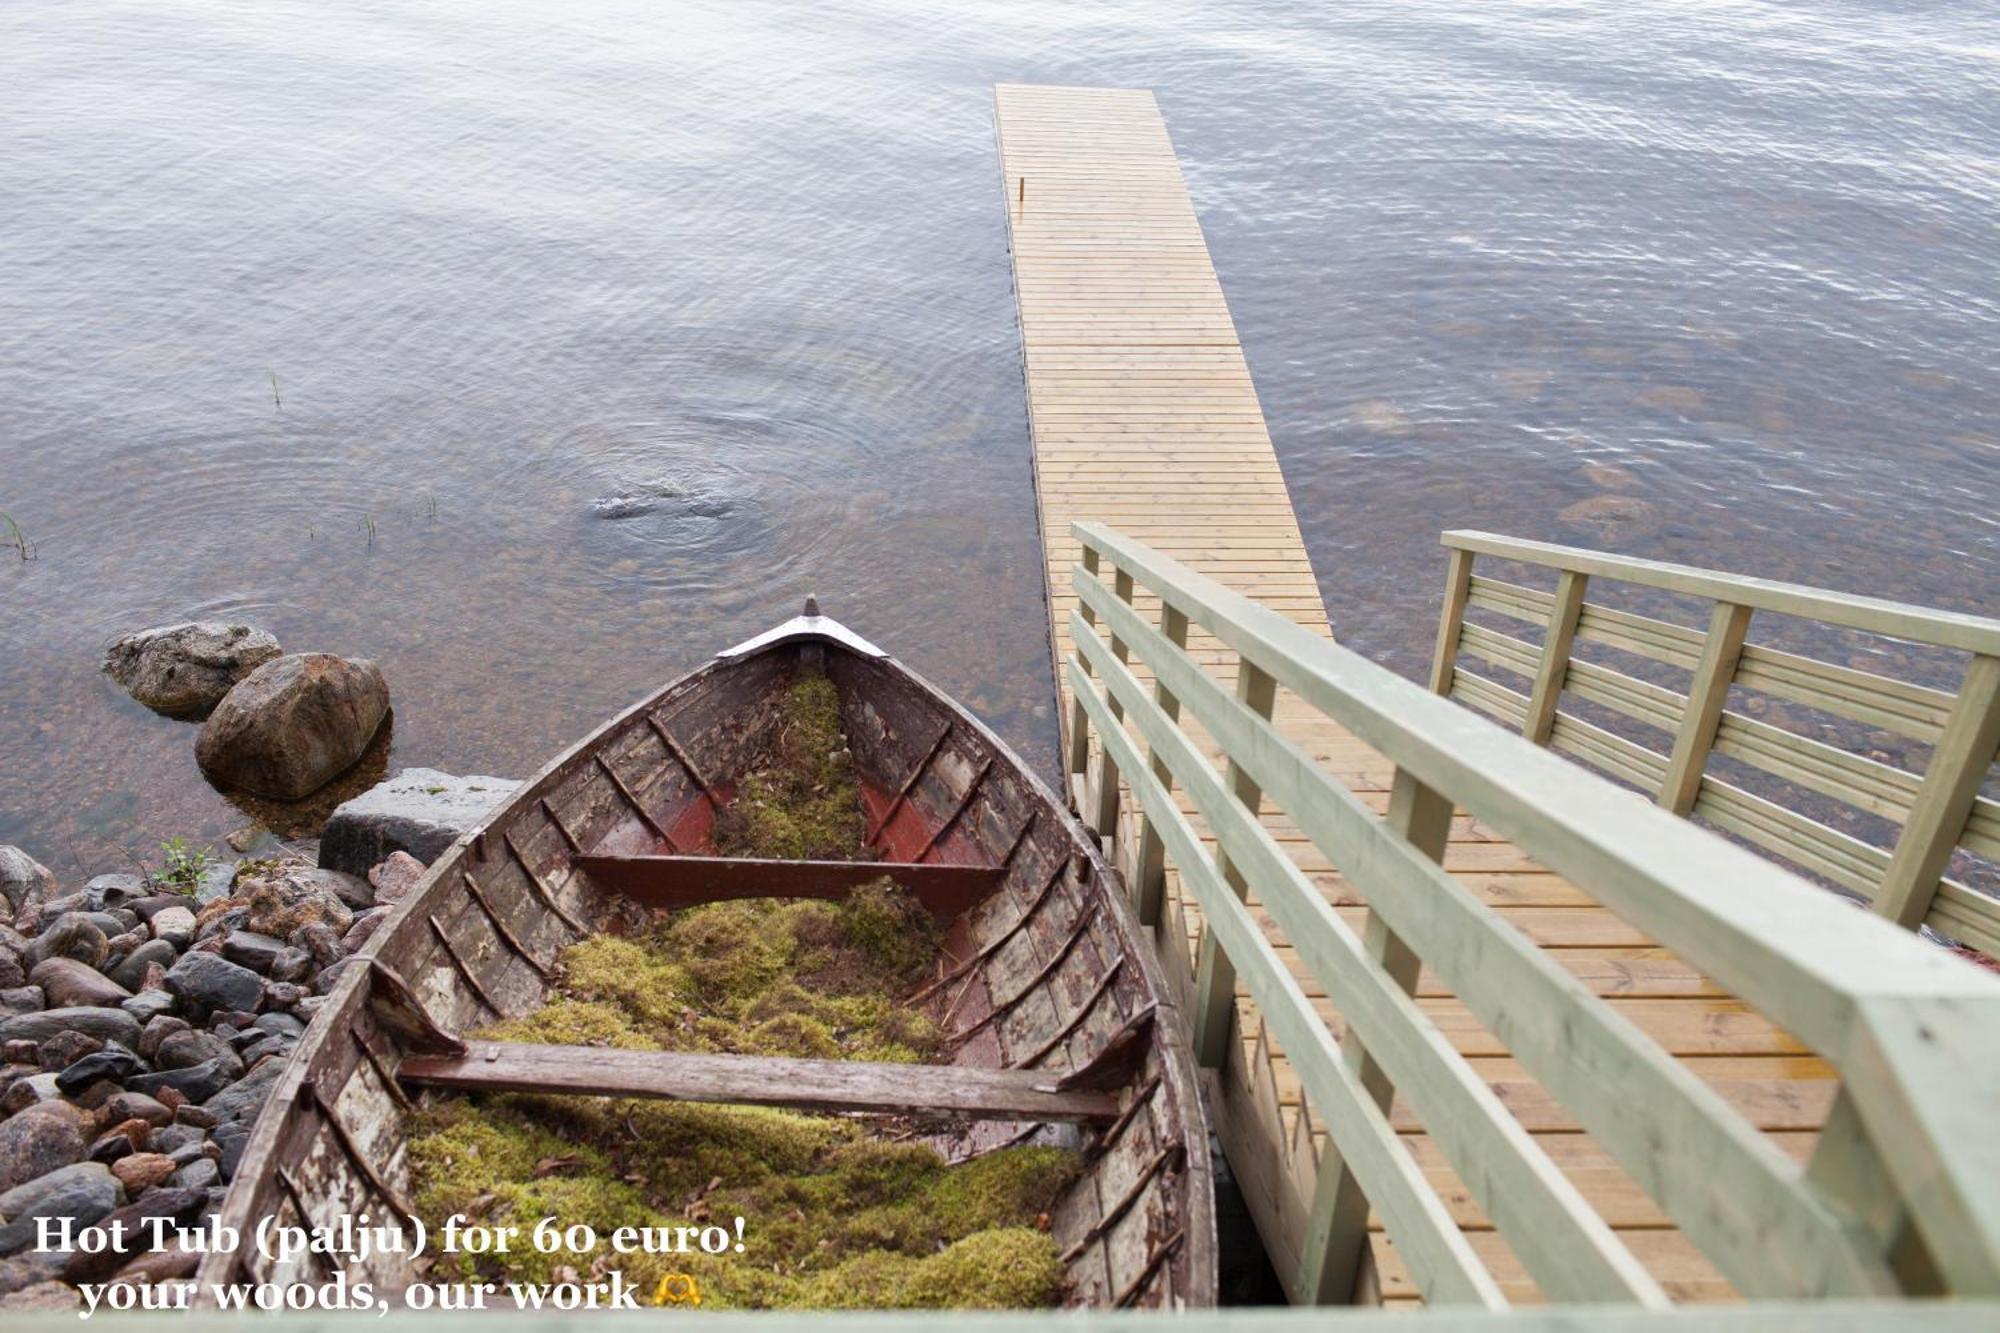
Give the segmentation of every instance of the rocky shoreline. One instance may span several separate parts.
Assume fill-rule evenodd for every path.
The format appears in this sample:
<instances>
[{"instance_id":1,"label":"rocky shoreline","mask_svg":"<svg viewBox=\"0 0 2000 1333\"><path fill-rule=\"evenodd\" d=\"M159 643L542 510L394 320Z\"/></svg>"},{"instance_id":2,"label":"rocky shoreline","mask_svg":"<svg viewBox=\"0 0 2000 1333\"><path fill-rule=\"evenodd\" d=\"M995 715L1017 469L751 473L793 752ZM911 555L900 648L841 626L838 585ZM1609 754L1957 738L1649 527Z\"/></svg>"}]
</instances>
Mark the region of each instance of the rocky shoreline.
<instances>
[{"instance_id":1,"label":"rocky shoreline","mask_svg":"<svg viewBox=\"0 0 2000 1333\"><path fill-rule=\"evenodd\" d=\"M20 848L0 845L0 1310L76 1308L78 1282L160 1282L188 1277L197 1257L173 1252L41 1252L35 1248L41 1219L66 1219L77 1228L122 1220L132 1235L147 1218L170 1217L174 1227L195 1227L219 1207L259 1114L306 1027L345 968L436 855L514 785L412 768L334 813L325 847L302 843L241 861L183 863L167 872L101 874L71 889Z\"/></svg>"}]
</instances>

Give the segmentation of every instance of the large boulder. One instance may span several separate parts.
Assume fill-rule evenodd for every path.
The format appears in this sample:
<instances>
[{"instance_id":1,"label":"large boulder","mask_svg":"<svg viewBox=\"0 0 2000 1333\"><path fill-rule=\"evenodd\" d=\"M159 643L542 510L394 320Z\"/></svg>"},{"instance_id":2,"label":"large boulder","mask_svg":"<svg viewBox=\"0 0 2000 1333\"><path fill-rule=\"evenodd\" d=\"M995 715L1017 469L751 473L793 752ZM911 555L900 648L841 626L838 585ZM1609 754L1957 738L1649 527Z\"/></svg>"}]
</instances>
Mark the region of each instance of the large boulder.
<instances>
[{"instance_id":1,"label":"large boulder","mask_svg":"<svg viewBox=\"0 0 2000 1333\"><path fill-rule=\"evenodd\" d=\"M319 865L360 875L400 850L427 865L518 787L517 781L485 776L456 776L428 768L408 768L335 808L320 836Z\"/></svg>"},{"instance_id":2,"label":"large boulder","mask_svg":"<svg viewBox=\"0 0 2000 1333\"><path fill-rule=\"evenodd\" d=\"M19 848L11 845L0 845L0 898L4 898L8 915L32 905L38 905L53 894L56 884L53 873Z\"/></svg>"},{"instance_id":3,"label":"large boulder","mask_svg":"<svg viewBox=\"0 0 2000 1333\"><path fill-rule=\"evenodd\" d=\"M381 672L374 662L317 653L287 655L265 663L231 688L207 719L197 740L196 758L211 783L276 800L297 800L309 795L359 759L389 711L389 690Z\"/></svg>"},{"instance_id":4,"label":"large boulder","mask_svg":"<svg viewBox=\"0 0 2000 1333\"><path fill-rule=\"evenodd\" d=\"M142 703L164 714L181 717L206 715L236 683L282 653L278 640L268 632L243 624L216 622L186 622L134 632L119 639L108 647L102 669Z\"/></svg>"}]
</instances>

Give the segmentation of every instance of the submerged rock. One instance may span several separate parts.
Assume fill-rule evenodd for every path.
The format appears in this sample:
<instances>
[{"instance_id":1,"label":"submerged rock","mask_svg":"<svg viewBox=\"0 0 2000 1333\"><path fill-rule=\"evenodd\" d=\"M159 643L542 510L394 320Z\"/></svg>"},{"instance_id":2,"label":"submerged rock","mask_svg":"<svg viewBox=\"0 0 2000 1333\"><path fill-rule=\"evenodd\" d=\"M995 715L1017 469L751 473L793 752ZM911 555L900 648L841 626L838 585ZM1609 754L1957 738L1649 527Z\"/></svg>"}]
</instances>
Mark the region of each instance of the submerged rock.
<instances>
[{"instance_id":1,"label":"submerged rock","mask_svg":"<svg viewBox=\"0 0 2000 1333\"><path fill-rule=\"evenodd\" d=\"M456 776L427 768L409 768L335 808L320 836L319 865L359 875L399 850L427 865L518 787L519 782L487 776Z\"/></svg>"},{"instance_id":2,"label":"submerged rock","mask_svg":"<svg viewBox=\"0 0 2000 1333\"><path fill-rule=\"evenodd\" d=\"M102 669L142 703L164 714L181 717L206 715L236 683L282 653L278 640L267 632L248 625L217 622L187 622L139 631L115 641L107 651Z\"/></svg>"},{"instance_id":3,"label":"submerged rock","mask_svg":"<svg viewBox=\"0 0 2000 1333\"><path fill-rule=\"evenodd\" d=\"M380 670L374 662L316 653L287 655L265 663L233 687L209 716L196 743L196 758L204 774L214 784L285 802L306 797L360 759L389 710L389 690Z\"/></svg>"}]
</instances>

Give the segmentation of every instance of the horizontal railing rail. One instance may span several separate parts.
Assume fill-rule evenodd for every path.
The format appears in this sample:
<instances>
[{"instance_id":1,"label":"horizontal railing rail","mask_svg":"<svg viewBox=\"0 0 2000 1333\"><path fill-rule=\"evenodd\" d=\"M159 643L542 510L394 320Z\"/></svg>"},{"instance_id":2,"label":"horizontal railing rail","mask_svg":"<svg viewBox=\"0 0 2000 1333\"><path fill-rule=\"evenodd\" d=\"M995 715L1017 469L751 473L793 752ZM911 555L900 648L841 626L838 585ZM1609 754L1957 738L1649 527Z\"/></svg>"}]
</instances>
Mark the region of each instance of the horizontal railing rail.
<instances>
[{"instance_id":1,"label":"horizontal railing rail","mask_svg":"<svg viewBox=\"0 0 2000 1333\"><path fill-rule=\"evenodd\" d=\"M1990 956L2000 957L2000 900L1947 876L1955 852L2000 862L2000 802L1981 794L2000 747L2000 620L1481 532L1449 531L1442 536L1450 561L1431 688L1648 793L1666 810L1708 823L1866 899L1883 916L1912 929L1921 924ZM1970 655L1957 688L1950 692L1749 641L1752 617L1762 611ZM1773 703L1797 705L1867 729L1887 731L1929 751L1919 771L1752 715ZM1700 628L1616 609L1589 598L1609 582L1706 600L1707 624ZM1869 841L1800 809L1813 797L1833 800L1893 828L1894 838ZM1474 560L1481 556L1556 570L1553 592L1479 573ZM1770 796L1713 771L1718 756L1754 773ZM1617 715L1618 729L1599 725L1562 706L1568 697ZM1654 663L1687 676L1684 688L1671 688L1631 674ZM1468 618L1469 612L1537 627L1539 643ZM1631 669L1577 658L1578 642L1594 644ZM1517 690L1492 673L1496 670L1528 684Z\"/></svg>"},{"instance_id":2,"label":"horizontal railing rail","mask_svg":"<svg viewBox=\"0 0 2000 1333\"><path fill-rule=\"evenodd\" d=\"M1083 808L1099 833L1137 839L1125 852L1142 921L1157 921L1169 871L1204 924L1189 1009L1199 1058L1223 1062L1241 983L1328 1129L1293 1295L1321 1301L1349 1298L1374 1212L1428 1303L1495 1308L1506 1298L1388 1117L1394 1097L1406 1104L1547 1298L1664 1307L1666 1293L1413 998L1419 966L1427 967L1744 1294L1760 1298L1878 1297L1900 1293L2000 1294L2000 1148L1978 1124L2000 1114L2000 980L1842 904L1805 881L1456 706L1107 527L1078 523L1084 559L1074 572L1068 766L1084 779ZM1791 1032L1840 1071L1844 1089L1812 1161L1801 1164L1441 865L1454 810L1483 822ZM1348 729L1397 765L1388 813L1380 816L1273 722L1280 688ZM1265 807L1280 808L1367 901L1364 924L1348 925L1267 828ZM1337 1040L1246 901L1251 895L1337 1010L1346 1032ZM1234 680L1213 667L1234 656Z\"/></svg>"}]
</instances>

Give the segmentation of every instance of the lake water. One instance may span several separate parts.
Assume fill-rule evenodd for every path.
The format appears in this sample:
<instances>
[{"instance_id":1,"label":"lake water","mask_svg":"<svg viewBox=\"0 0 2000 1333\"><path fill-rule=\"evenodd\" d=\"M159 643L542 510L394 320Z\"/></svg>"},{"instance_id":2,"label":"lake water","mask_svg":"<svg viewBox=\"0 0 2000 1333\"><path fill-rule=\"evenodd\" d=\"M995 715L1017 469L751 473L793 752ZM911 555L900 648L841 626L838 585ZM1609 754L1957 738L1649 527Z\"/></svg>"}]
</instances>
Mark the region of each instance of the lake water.
<instances>
[{"instance_id":1,"label":"lake water","mask_svg":"<svg viewBox=\"0 0 2000 1333\"><path fill-rule=\"evenodd\" d=\"M806 593L970 703L1044 767L1056 753L1028 447L989 95L997 80L1148 86L1158 91L1234 310L1338 634L1399 671L1422 669L1443 573L1437 530L1471 525L1991 612L2000 560L2000 20L1991 4L1494 3L805 4L10 2L0 15L0 493L36 558L0 551L0 830L69 876L148 856L167 834L213 839L244 821L195 771L191 727L152 717L95 672L102 646L121 631L196 616L256 621L288 646L376 658L392 683L395 762L516 776L660 680L793 612Z\"/></svg>"}]
</instances>

